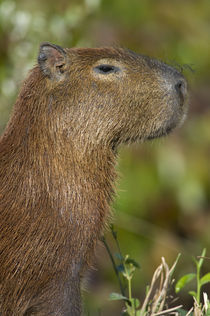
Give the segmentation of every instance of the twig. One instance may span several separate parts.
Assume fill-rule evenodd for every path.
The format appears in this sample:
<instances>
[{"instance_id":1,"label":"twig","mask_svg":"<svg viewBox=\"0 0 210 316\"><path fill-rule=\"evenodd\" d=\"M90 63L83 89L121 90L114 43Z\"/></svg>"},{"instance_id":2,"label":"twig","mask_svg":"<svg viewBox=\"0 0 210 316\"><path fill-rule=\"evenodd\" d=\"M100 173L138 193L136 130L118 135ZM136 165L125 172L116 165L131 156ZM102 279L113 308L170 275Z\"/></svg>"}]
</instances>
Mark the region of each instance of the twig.
<instances>
[{"instance_id":1,"label":"twig","mask_svg":"<svg viewBox=\"0 0 210 316\"><path fill-rule=\"evenodd\" d=\"M165 301L166 294L168 286L170 274L169 273L169 268L165 261L165 260L162 256L162 270L161 277L165 279L163 283L162 287L159 291L157 298L154 302L153 306L152 307L152 313L155 313L156 311L161 311L162 307L163 308ZM158 310L156 309L158 308Z\"/></svg>"},{"instance_id":2,"label":"twig","mask_svg":"<svg viewBox=\"0 0 210 316\"><path fill-rule=\"evenodd\" d=\"M142 315L143 316L149 301L151 293L152 293L154 286L160 275L162 270L162 263L155 271L153 275L153 276L149 290L144 301L142 306L140 315Z\"/></svg>"},{"instance_id":3,"label":"twig","mask_svg":"<svg viewBox=\"0 0 210 316\"><path fill-rule=\"evenodd\" d=\"M186 315L186 316L190 316L190 315L193 310L193 306L188 312Z\"/></svg>"},{"instance_id":4,"label":"twig","mask_svg":"<svg viewBox=\"0 0 210 316\"><path fill-rule=\"evenodd\" d=\"M197 258L207 259L210 260L210 257L202 256L197 256Z\"/></svg>"},{"instance_id":5,"label":"twig","mask_svg":"<svg viewBox=\"0 0 210 316\"><path fill-rule=\"evenodd\" d=\"M152 315L152 316L156 316L163 315L166 313L172 312L177 310L178 309L182 307L182 305L181 305L174 307L160 312L153 314Z\"/></svg>"}]
</instances>

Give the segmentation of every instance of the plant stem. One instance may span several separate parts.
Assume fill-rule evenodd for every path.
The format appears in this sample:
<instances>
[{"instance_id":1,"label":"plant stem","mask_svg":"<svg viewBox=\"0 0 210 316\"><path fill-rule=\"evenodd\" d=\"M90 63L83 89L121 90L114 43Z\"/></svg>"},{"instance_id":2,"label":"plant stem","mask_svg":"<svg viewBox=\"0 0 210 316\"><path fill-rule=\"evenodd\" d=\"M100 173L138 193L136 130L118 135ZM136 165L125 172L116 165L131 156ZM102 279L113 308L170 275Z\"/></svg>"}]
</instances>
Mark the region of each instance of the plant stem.
<instances>
[{"instance_id":1,"label":"plant stem","mask_svg":"<svg viewBox=\"0 0 210 316\"><path fill-rule=\"evenodd\" d=\"M204 260L203 256L204 258L206 254L206 248L204 248L201 255L201 259L198 261L195 260L196 265L197 269L197 293L196 298L198 305L199 307L200 305L200 296L201 288L200 275L200 271Z\"/></svg>"},{"instance_id":2,"label":"plant stem","mask_svg":"<svg viewBox=\"0 0 210 316\"><path fill-rule=\"evenodd\" d=\"M199 306L200 304L200 287L201 289L200 284L200 267L201 266L197 265L197 294L196 299Z\"/></svg>"},{"instance_id":3,"label":"plant stem","mask_svg":"<svg viewBox=\"0 0 210 316\"><path fill-rule=\"evenodd\" d=\"M128 290L129 298L130 302L132 298L132 294L131 283L131 278L128 278Z\"/></svg>"},{"instance_id":4,"label":"plant stem","mask_svg":"<svg viewBox=\"0 0 210 316\"><path fill-rule=\"evenodd\" d=\"M124 297L125 295L124 289L120 278L119 272L118 270L114 259L108 245L105 239L105 237L102 237L102 241L104 244L109 256L111 261L116 275L118 279L119 284L121 292L121 293Z\"/></svg>"}]
</instances>

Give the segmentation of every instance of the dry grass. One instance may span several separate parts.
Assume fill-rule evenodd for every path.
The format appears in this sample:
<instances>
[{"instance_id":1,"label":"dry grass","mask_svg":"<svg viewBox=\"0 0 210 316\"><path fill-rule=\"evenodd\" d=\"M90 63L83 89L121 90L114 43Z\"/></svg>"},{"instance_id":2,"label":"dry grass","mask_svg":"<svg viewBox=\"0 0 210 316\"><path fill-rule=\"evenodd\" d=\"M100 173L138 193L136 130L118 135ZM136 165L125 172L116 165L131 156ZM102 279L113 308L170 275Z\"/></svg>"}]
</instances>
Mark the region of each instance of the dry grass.
<instances>
[{"instance_id":1,"label":"dry grass","mask_svg":"<svg viewBox=\"0 0 210 316\"><path fill-rule=\"evenodd\" d=\"M153 275L151 283L148 291L144 301L141 308L140 316L150 316L171 315L177 316L181 315L181 311L182 305L178 305L167 309L167 301L169 301L168 293L174 282L172 276L178 260L179 256L171 268L170 269L163 256L161 262L161 263L155 271ZM187 310L185 316L206 316L210 315L209 312L209 302L208 297L205 292L203 296L204 300L204 303L201 307L194 298L194 305L188 312Z\"/></svg>"}]
</instances>

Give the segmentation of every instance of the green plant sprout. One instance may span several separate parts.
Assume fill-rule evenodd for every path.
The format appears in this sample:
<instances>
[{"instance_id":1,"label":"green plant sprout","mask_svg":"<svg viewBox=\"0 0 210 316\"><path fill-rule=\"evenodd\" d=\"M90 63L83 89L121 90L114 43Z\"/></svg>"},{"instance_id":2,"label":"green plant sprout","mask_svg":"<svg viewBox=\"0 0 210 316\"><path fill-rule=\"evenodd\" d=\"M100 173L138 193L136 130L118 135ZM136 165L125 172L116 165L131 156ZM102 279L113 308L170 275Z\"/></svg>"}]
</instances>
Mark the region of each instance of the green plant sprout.
<instances>
[{"instance_id":1,"label":"green plant sprout","mask_svg":"<svg viewBox=\"0 0 210 316\"><path fill-rule=\"evenodd\" d=\"M201 268L203 264L206 253L206 249L205 248L202 252L202 253L199 260L195 260L197 259L193 257L193 260L195 264L196 268L196 273L190 273L183 276L178 280L175 286L175 292L178 293L182 289L189 283L193 280L196 279L196 284L197 286L196 291L189 291L188 293L192 296L193 296L198 306L202 305L201 304L200 302L201 298L201 287L205 284L210 283L210 273L208 273L201 277ZM209 313L208 315L210 315L210 310Z\"/></svg>"},{"instance_id":2,"label":"green plant sprout","mask_svg":"<svg viewBox=\"0 0 210 316\"><path fill-rule=\"evenodd\" d=\"M127 282L128 296L128 297L118 293L111 293L110 296L110 300L123 300L125 303L126 308L123 312L123 315L138 316L140 315L138 310L136 309L139 307L140 303L138 299L132 297L132 279L136 268L139 268L139 266L132 258L131 260L127 254L126 256L121 258L122 263L117 267L120 272L123 276Z\"/></svg>"},{"instance_id":3,"label":"green plant sprout","mask_svg":"<svg viewBox=\"0 0 210 316\"><path fill-rule=\"evenodd\" d=\"M125 302L126 308L123 313L123 315L129 315L134 316L134 315L138 316L139 315L136 310L139 306L139 300L132 297L132 281L133 275L136 269L136 268L140 268L139 264L134 260L130 258L129 259L129 254L124 257L123 257L119 244L117 237L117 233L114 229L114 228L112 224L111 229L112 235L116 243L118 251L119 252L115 254L116 259L119 261L119 264L117 265L114 258L104 237L103 236L102 240L107 250L113 266L116 275L118 280L121 293L111 293L109 298L111 299L109 300L122 300ZM128 297L125 296L125 291L127 287L128 289ZM127 284L125 284L125 279L127 282Z\"/></svg>"}]
</instances>

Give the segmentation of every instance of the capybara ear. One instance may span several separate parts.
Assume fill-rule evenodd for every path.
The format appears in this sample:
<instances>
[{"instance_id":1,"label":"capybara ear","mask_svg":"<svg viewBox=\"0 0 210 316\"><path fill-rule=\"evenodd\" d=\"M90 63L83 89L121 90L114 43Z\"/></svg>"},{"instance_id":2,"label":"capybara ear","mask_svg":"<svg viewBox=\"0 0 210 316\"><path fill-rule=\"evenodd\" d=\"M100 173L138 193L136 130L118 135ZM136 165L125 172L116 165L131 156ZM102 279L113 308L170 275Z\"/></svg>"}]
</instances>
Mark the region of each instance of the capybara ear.
<instances>
[{"instance_id":1,"label":"capybara ear","mask_svg":"<svg viewBox=\"0 0 210 316\"><path fill-rule=\"evenodd\" d=\"M66 53L63 48L57 45L46 42L45 42L40 45L40 49L38 57L38 63L41 69L45 76L46 76L53 80L59 81L63 79L64 77L66 61Z\"/></svg>"}]
</instances>

